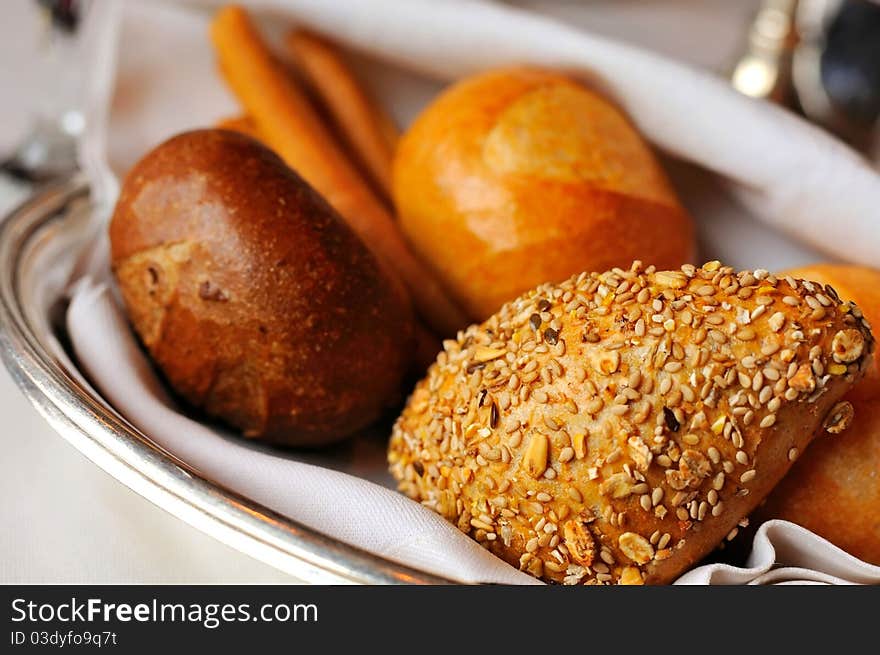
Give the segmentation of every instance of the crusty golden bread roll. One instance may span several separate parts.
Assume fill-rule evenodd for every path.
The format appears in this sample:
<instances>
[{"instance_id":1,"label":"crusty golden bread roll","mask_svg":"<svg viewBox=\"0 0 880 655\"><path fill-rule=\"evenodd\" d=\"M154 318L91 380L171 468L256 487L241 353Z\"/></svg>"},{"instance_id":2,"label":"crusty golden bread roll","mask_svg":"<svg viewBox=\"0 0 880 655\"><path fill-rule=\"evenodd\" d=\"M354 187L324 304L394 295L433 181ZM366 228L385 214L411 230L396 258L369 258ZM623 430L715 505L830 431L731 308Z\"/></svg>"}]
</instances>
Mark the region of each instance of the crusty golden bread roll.
<instances>
[{"instance_id":1,"label":"crusty golden bread roll","mask_svg":"<svg viewBox=\"0 0 880 655\"><path fill-rule=\"evenodd\" d=\"M863 374L875 342L857 309L820 286L779 280L765 271L740 272L711 261L703 267L659 272L636 263L630 269L579 275L557 286L545 284L508 303L481 325L472 326L451 341L414 391L393 430L388 461L402 491L443 515L507 562L546 580L569 583L668 583L714 548L766 495L818 431L841 431L851 418L851 406L840 399Z\"/></svg>"},{"instance_id":2,"label":"crusty golden bread roll","mask_svg":"<svg viewBox=\"0 0 880 655\"><path fill-rule=\"evenodd\" d=\"M649 149L626 118L604 98L559 73L523 68L485 73L463 80L442 93L418 118L400 141L393 165L393 195L402 228L423 259L432 265L456 299L477 320L484 320L504 302L543 282L558 282L583 270L603 270L641 258L663 268L680 266L693 256L693 227Z\"/></svg>"},{"instance_id":3,"label":"crusty golden bread roll","mask_svg":"<svg viewBox=\"0 0 880 655\"><path fill-rule=\"evenodd\" d=\"M853 404L855 415L852 425L846 432L815 440L756 512L756 522L774 518L782 518L803 526L863 560L880 566L880 371L877 366L878 352L876 351L865 376L846 397ZM843 299L856 302L872 326L880 325L880 271L858 266L824 264L791 270L788 274L832 286Z\"/></svg>"},{"instance_id":4,"label":"crusty golden bread roll","mask_svg":"<svg viewBox=\"0 0 880 655\"><path fill-rule=\"evenodd\" d=\"M784 519L802 526L823 537L854 556L880 566L880 397L872 400L852 400L855 415L849 428L841 434L824 436L816 439L767 498L767 502L756 510L752 520L755 525L774 518Z\"/></svg>"},{"instance_id":5,"label":"crusty golden bread roll","mask_svg":"<svg viewBox=\"0 0 880 655\"><path fill-rule=\"evenodd\" d=\"M413 344L413 322L403 288L337 214L317 193L270 151L246 135L224 130L203 130L178 135L151 151L128 173L110 225L113 269L133 327L169 383L188 402L242 430L246 436L288 444L313 445L341 439L372 421L399 396L399 387Z\"/></svg>"}]
</instances>

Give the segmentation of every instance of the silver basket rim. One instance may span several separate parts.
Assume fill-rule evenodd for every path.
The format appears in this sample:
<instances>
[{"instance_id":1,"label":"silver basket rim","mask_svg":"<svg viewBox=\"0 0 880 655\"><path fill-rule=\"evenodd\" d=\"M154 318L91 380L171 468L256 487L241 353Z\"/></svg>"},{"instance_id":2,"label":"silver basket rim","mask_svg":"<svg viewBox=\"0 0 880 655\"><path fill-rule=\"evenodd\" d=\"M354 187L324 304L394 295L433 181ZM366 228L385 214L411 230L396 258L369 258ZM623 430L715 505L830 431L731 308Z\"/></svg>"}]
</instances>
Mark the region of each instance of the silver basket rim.
<instances>
[{"instance_id":1,"label":"silver basket rim","mask_svg":"<svg viewBox=\"0 0 880 655\"><path fill-rule=\"evenodd\" d=\"M69 225L65 221L74 203L88 202L89 188L82 174L41 189L0 220L0 356L19 388L50 425L82 454L118 481L173 515L228 546L306 582L324 584L452 584L450 580L408 567L352 546L299 523L206 478L157 444L108 406L90 389L78 381L48 344L45 332L41 333L29 315L28 304L34 302L33 289L27 289L28 267L33 267L36 254L51 241L82 227Z\"/></svg>"}]
</instances>

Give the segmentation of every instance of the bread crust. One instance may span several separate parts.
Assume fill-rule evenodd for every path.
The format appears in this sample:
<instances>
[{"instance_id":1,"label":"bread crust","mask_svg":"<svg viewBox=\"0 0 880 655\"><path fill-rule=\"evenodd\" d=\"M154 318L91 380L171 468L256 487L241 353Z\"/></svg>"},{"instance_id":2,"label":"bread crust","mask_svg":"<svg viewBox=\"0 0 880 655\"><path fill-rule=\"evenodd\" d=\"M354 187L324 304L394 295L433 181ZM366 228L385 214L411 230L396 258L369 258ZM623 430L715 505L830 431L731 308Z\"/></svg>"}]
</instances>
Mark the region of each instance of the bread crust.
<instances>
[{"instance_id":1,"label":"bread crust","mask_svg":"<svg viewBox=\"0 0 880 655\"><path fill-rule=\"evenodd\" d=\"M630 269L576 276L558 286L545 284L511 302L481 325L472 326L451 341L414 391L393 430L388 462L401 490L441 514L504 560L547 581L596 584L669 583L718 545L786 473L792 461L822 427L840 428L847 415L840 398L862 376L874 342L857 306L840 302L832 291L813 283L778 279L765 271L737 272L716 262L659 273L636 262Z\"/></svg>"},{"instance_id":2,"label":"bread crust","mask_svg":"<svg viewBox=\"0 0 880 655\"><path fill-rule=\"evenodd\" d=\"M880 399L857 399L848 394L854 408L854 417L851 425L841 434L828 434L814 440L785 477L772 491L752 516L756 525L770 519L784 519L804 527L864 561L880 566L880 451Z\"/></svg>"},{"instance_id":3,"label":"bread crust","mask_svg":"<svg viewBox=\"0 0 880 655\"><path fill-rule=\"evenodd\" d=\"M376 419L397 397L413 341L412 313L401 286L325 201L269 150L247 136L225 130L201 130L176 136L150 152L128 174L110 226L112 266L133 327L171 386L189 403L241 429L246 436L287 444L312 445L341 439Z\"/></svg>"},{"instance_id":4,"label":"bread crust","mask_svg":"<svg viewBox=\"0 0 880 655\"><path fill-rule=\"evenodd\" d=\"M421 114L401 140L393 164L393 194L402 229L421 257L433 267L449 290L476 321L485 319L505 302L542 282L559 282L583 270L605 270L614 266L625 266L638 257L649 259L660 267L678 267L693 257L693 226L646 143L617 108L593 91L559 73L529 68L493 71L468 78L447 89Z\"/></svg>"},{"instance_id":5,"label":"bread crust","mask_svg":"<svg viewBox=\"0 0 880 655\"><path fill-rule=\"evenodd\" d=\"M854 418L849 428L843 434L828 434L812 443L754 514L756 524L775 517L799 524L863 560L880 566L880 368L878 362L880 351L876 350L864 377L846 397L854 406ZM833 286L841 298L856 302L872 326L880 325L880 271L860 266L833 264L818 264L788 271L789 275Z\"/></svg>"}]
</instances>

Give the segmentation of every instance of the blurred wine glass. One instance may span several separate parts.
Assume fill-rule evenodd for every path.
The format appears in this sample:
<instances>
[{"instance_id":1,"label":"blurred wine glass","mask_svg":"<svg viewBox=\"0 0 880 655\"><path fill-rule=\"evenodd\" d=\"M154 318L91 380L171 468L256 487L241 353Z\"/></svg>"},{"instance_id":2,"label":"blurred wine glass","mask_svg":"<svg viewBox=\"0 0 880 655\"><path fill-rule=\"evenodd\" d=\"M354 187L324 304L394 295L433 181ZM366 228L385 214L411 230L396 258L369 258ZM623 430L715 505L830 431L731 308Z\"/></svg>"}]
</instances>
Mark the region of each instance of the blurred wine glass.
<instances>
[{"instance_id":1,"label":"blurred wine glass","mask_svg":"<svg viewBox=\"0 0 880 655\"><path fill-rule=\"evenodd\" d=\"M82 41L77 36L88 5L88 0L34 0L34 10L42 13L45 25L43 36L34 61L26 62L42 80L51 82L51 87L40 94L37 105L32 108L31 124L28 134L0 163L0 174L24 184L35 184L49 181L70 173L76 168L76 141L85 127L81 96L83 77L89 72L75 64L81 60Z\"/></svg>"}]
</instances>

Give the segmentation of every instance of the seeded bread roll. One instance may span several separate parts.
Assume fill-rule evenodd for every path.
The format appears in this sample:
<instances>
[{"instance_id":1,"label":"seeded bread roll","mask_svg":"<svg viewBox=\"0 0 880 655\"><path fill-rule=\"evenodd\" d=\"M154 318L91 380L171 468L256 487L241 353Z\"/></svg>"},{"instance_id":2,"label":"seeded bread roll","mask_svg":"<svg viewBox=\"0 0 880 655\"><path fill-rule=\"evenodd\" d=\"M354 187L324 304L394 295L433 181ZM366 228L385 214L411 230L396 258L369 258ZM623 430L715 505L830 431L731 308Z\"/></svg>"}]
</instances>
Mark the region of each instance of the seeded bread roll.
<instances>
[{"instance_id":1,"label":"seeded bread roll","mask_svg":"<svg viewBox=\"0 0 880 655\"><path fill-rule=\"evenodd\" d=\"M777 279L765 271L737 272L716 262L659 273L636 262L631 269L579 275L558 286L544 285L505 305L483 324L472 326L448 342L425 379L418 384L393 430L389 456L391 470L403 492L438 512L507 562L545 580L572 584L669 583L720 543L784 475L797 455L819 430L841 431L852 417L852 406L840 399L862 374L875 344L856 306L841 302L831 289L810 283Z\"/></svg>"},{"instance_id":2,"label":"seeded bread roll","mask_svg":"<svg viewBox=\"0 0 880 655\"><path fill-rule=\"evenodd\" d=\"M845 398L854 406L855 415L852 425L842 434L816 440L798 460L780 484L773 489L766 502L754 514L755 524L774 517L788 520L805 527L865 561L880 566L880 368L877 363L880 352L876 351L865 376ZM872 326L880 325L880 271L864 267L833 264L822 264L789 271L790 275L833 286L841 298L858 303Z\"/></svg>"}]
</instances>

